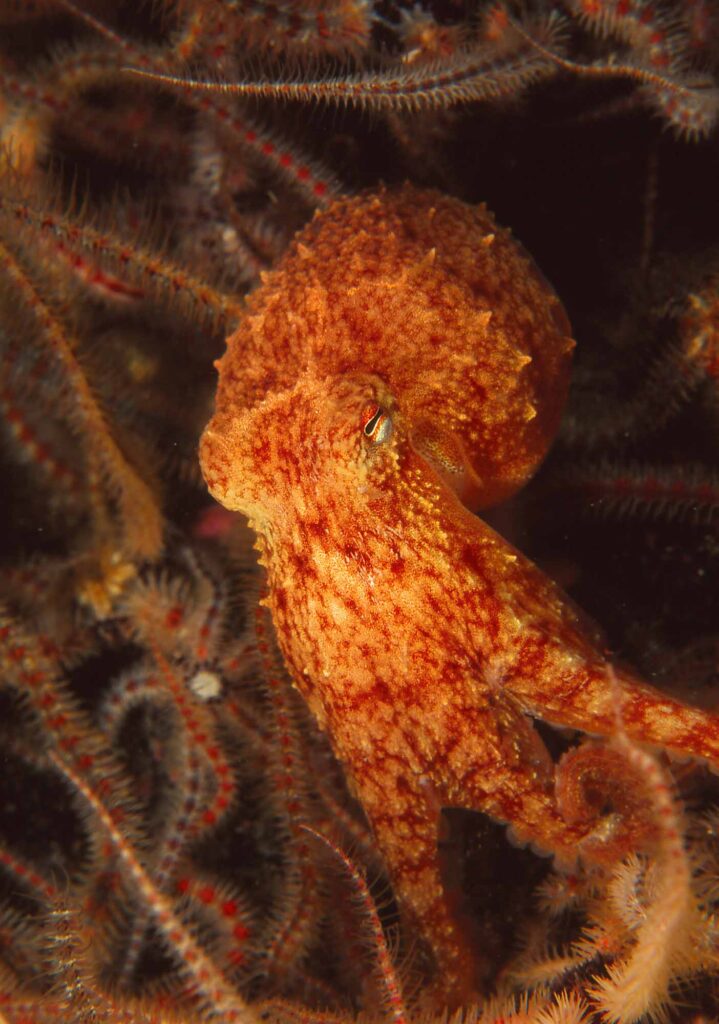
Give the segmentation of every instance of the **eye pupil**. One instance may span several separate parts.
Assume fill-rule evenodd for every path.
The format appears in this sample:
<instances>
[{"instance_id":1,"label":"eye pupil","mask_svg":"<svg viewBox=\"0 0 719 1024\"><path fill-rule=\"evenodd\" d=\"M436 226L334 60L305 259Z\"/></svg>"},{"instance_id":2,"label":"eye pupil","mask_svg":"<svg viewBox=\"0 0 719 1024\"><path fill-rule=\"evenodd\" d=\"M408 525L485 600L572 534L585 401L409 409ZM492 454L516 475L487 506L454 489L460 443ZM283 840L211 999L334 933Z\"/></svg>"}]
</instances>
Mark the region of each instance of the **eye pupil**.
<instances>
[{"instance_id":1,"label":"eye pupil","mask_svg":"<svg viewBox=\"0 0 719 1024\"><path fill-rule=\"evenodd\" d=\"M380 405L376 405L367 410L367 414L369 418L365 420L363 429L365 436L369 438L376 444L382 443L388 440L392 432L392 420L388 413Z\"/></svg>"},{"instance_id":2,"label":"eye pupil","mask_svg":"<svg viewBox=\"0 0 719 1024\"><path fill-rule=\"evenodd\" d=\"M375 413L366 421L364 428L364 432L367 437L371 437L376 429L380 421L385 414L381 407L377 406Z\"/></svg>"}]
</instances>

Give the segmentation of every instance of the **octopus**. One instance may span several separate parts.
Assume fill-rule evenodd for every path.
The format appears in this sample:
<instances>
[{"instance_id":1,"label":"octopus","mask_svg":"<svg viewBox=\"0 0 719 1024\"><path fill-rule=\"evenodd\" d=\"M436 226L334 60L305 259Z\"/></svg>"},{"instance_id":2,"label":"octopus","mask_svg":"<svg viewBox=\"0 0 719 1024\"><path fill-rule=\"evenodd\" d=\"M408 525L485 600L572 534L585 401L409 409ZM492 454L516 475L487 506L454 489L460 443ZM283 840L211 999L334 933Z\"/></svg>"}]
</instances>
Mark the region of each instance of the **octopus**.
<instances>
[{"instance_id":1,"label":"octopus","mask_svg":"<svg viewBox=\"0 0 719 1024\"><path fill-rule=\"evenodd\" d=\"M628 738L719 766L719 717L667 697L624 668L612 668L587 621L553 581L488 526L476 512L509 498L534 473L555 436L566 396L574 341L561 303L528 254L486 210L433 191L406 187L339 200L301 231L274 271L265 274L218 365L216 408L200 442L201 467L210 492L221 504L248 517L268 579L267 603L288 671L344 766L384 855L400 905L432 947L448 1001L465 1001L476 987L476 963L442 884L437 828L443 806L474 809L510 826L515 837L566 862L602 853L587 816L565 812L557 769L533 723L536 719L596 736L613 736L619 715Z\"/></svg>"}]
</instances>

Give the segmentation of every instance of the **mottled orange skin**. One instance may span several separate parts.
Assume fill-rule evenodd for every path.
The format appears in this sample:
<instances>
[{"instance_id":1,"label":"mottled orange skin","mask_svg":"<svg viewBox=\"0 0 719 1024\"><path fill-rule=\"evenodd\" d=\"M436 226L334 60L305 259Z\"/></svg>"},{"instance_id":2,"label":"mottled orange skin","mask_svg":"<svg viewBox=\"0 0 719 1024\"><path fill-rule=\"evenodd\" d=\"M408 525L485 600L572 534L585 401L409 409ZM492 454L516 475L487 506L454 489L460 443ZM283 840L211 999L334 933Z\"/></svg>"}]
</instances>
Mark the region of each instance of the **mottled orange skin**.
<instances>
[{"instance_id":1,"label":"mottled orange skin","mask_svg":"<svg viewBox=\"0 0 719 1024\"><path fill-rule=\"evenodd\" d=\"M216 411L201 440L201 466L211 492L222 504L249 516L269 578L269 605L287 667L347 770L387 861L403 908L414 917L434 949L449 999L462 1000L473 990L473 965L442 889L436 848L439 807L475 808L511 825L515 835L565 859L574 858L592 823L562 818L555 796L555 768L531 722L533 717L599 734L614 732L618 692L629 736L719 763L719 719L668 699L626 673L610 684L606 665L567 598L540 571L466 508L505 498L527 479L547 450L564 403L572 344L559 301L521 248L485 211L432 192L406 189L341 201L313 221L250 300L246 316L221 359ZM368 437L363 429L379 406L384 426Z\"/></svg>"}]
</instances>

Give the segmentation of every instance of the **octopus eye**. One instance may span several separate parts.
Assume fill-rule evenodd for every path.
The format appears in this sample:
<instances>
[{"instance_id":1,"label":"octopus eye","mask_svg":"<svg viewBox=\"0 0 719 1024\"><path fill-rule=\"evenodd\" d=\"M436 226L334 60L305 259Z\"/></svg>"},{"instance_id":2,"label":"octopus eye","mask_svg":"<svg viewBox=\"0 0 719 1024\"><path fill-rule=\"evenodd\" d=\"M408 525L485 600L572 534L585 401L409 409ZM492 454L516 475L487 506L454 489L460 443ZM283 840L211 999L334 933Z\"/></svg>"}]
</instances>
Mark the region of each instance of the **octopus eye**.
<instances>
[{"instance_id":1,"label":"octopus eye","mask_svg":"<svg viewBox=\"0 0 719 1024\"><path fill-rule=\"evenodd\" d=\"M380 405L373 405L367 409L363 417L363 433L376 444L380 444L388 441L392 433L392 421L390 415Z\"/></svg>"}]
</instances>

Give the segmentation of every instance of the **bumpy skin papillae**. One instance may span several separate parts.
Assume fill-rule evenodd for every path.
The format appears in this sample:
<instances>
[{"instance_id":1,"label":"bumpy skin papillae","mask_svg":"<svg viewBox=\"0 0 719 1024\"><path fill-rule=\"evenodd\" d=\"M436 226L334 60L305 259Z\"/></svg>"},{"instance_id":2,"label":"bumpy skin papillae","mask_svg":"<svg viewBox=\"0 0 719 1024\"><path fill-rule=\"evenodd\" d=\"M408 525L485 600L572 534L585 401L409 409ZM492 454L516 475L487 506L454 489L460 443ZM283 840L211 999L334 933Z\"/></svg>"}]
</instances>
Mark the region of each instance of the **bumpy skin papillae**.
<instances>
[{"instance_id":1,"label":"bumpy skin papillae","mask_svg":"<svg viewBox=\"0 0 719 1024\"><path fill-rule=\"evenodd\" d=\"M438 810L443 804L478 809L512 825L517 836L570 860L581 847L582 829L563 820L556 807L553 764L531 723L531 716L603 735L615 731L618 703L629 736L719 763L719 719L670 700L623 672L610 681L607 665L586 635L571 605L551 581L470 512L457 495L483 505L516 489L545 453L564 401L571 344L561 306L522 250L482 211L429 191L406 190L342 201L312 222L250 301L248 313L221 360L216 412L201 441L201 466L213 496L250 518L269 580L268 602L287 667L350 774L391 871L400 900L432 944L450 1002L470 997L474 967L441 888L437 849Z\"/></svg>"},{"instance_id":2,"label":"bumpy skin papillae","mask_svg":"<svg viewBox=\"0 0 719 1024\"><path fill-rule=\"evenodd\" d=\"M566 394L572 341L563 308L523 250L484 208L470 206L440 194L406 187L400 191L340 201L303 230L286 257L250 300L247 318L229 342L228 354L221 360L216 413L249 408L269 395L290 389L304 371L319 377L371 372L382 378L396 397L411 429L414 446L435 460L467 502L484 507L503 499L523 484L541 461L555 432Z\"/></svg>"}]
</instances>

